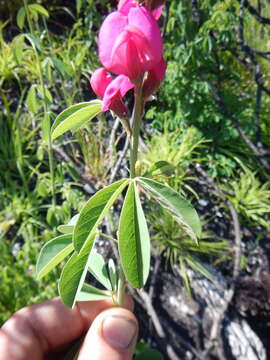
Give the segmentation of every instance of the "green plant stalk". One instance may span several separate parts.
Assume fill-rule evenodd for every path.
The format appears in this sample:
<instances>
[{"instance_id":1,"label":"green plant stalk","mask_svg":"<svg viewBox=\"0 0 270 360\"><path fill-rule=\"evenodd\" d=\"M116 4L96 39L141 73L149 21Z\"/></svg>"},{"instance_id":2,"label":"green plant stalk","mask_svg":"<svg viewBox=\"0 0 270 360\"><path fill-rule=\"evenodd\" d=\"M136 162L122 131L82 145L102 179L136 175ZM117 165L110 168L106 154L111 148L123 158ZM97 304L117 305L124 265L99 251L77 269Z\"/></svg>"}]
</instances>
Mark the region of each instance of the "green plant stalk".
<instances>
[{"instance_id":1,"label":"green plant stalk","mask_svg":"<svg viewBox=\"0 0 270 360\"><path fill-rule=\"evenodd\" d=\"M26 14L28 24L31 35L34 36L34 33L32 25L29 11L27 3L27 0L23 0L25 12Z\"/></svg>"},{"instance_id":2,"label":"green plant stalk","mask_svg":"<svg viewBox=\"0 0 270 360\"><path fill-rule=\"evenodd\" d=\"M143 79L141 78L135 86L134 92L135 96L135 101L131 121L131 126L134 128L131 134L130 145L130 176L132 179L136 177L136 170L135 170L137 158L138 158L138 154L139 136L143 111L142 110L143 103L142 102L142 85ZM118 284L117 297L117 302L118 306L123 306L126 283L126 280L123 269L120 262L119 268L120 266L120 271Z\"/></svg>"},{"instance_id":3,"label":"green plant stalk","mask_svg":"<svg viewBox=\"0 0 270 360\"><path fill-rule=\"evenodd\" d=\"M135 102L132 116L131 120L131 124L133 128L130 144L130 176L131 178L135 178L136 174L135 167L138 156L139 134L141 125L142 115L142 78L136 85L134 90L135 96Z\"/></svg>"},{"instance_id":4,"label":"green plant stalk","mask_svg":"<svg viewBox=\"0 0 270 360\"><path fill-rule=\"evenodd\" d=\"M51 136L50 131L49 133L49 138L47 144L48 149L49 165L51 180L52 204L54 208L56 205L55 186L54 167L53 154ZM43 75L42 70L41 63L39 55L35 46L33 46L37 62L39 73L39 78L42 90L43 99L44 117L48 114L48 106L45 93L45 88ZM34 33L32 25L28 7L27 4L27 0L23 0L27 19L31 35L34 37Z\"/></svg>"},{"instance_id":5,"label":"green plant stalk","mask_svg":"<svg viewBox=\"0 0 270 360\"><path fill-rule=\"evenodd\" d=\"M121 307L124 305L124 299L126 283L126 279L121 265L120 263L120 268L118 284L117 291L117 305Z\"/></svg>"}]
</instances>

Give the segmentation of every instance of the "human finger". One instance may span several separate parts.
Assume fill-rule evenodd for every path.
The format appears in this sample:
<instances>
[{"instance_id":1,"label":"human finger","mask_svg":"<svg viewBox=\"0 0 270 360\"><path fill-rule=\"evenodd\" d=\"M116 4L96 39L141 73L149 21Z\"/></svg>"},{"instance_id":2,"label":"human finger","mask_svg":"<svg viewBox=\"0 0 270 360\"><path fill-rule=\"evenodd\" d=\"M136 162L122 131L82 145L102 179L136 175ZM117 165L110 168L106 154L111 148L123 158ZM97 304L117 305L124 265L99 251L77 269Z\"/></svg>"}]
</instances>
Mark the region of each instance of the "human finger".
<instances>
[{"instance_id":1,"label":"human finger","mask_svg":"<svg viewBox=\"0 0 270 360\"><path fill-rule=\"evenodd\" d=\"M131 360L134 352L138 333L138 323L133 313L126 309L117 307L105 310L96 317L89 330L86 336L78 358L78 360L102 360L106 359L115 360Z\"/></svg>"},{"instance_id":2,"label":"human finger","mask_svg":"<svg viewBox=\"0 0 270 360\"><path fill-rule=\"evenodd\" d=\"M42 359L45 353L58 348L76 339L85 332L98 314L102 311L113 306L111 299L106 300L89 302L79 302L74 309L64 306L59 297L42 303L27 307L20 310L11 317L3 326L0 330L0 338L1 360L25 360L30 358L34 360ZM125 306L131 310L133 306L131 297L126 297L125 302Z\"/></svg>"}]
</instances>

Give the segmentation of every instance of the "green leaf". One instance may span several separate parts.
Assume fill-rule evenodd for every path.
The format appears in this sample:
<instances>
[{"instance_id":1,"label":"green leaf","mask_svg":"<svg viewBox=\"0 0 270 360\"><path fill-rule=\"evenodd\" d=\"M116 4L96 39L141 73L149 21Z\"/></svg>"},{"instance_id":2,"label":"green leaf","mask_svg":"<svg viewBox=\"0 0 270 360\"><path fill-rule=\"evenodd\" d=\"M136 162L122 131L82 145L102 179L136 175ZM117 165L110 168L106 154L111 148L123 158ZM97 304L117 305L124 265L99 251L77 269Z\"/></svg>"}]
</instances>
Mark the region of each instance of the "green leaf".
<instances>
[{"instance_id":1,"label":"green leaf","mask_svg":"<svg viewBox=\"0 0 270 360\"><path fill-rule=\"evenodd\" d=\"M34 83L30 88L27 95L26 102L28 109L34 114L36 114L38 112L39 108L39 106L36 95L36 86Z\"/></svg>"},{"instance_id":2,"label":"green leaf","mask_svg":"<svg viewBox=\"0 0 270 360\"><path fill-rule=\"evenodd\" d=\"M37 261L36 270L37 278L40 279L50 272L53 268L57 266L63 259L71 253L74 249L72 242L72 234L62 235L55 238L51 240L44 245L41 250Z\"/></svg>"},{"instance_id":3,"label":"green leaf","mask_svg":"<svg viewBox=\"0 0 270 360\"><path fill-rule=\"evenodd\" d=\"M83 247L93 235L96 231L99 225L109 210L120 194L127 185L129 181L128 179L122 179L104 188L99 191L88 200L81 212L73 233L73 239L75 250L79 253Z\"/></svg>"},{"instance_id":4,"label":"green leaf","mask_svg":"<svg viewBox=\"0 0 270 360\"><path fill-rule=\"evenodd\" d=\"M81 290L84 283L87 272L89 259L91 254L92 245L95 239L95 234L92 239L85 245L80 254L74 253L63 268L59 282L58 289L59 287L59 292L62 302L69 307L73 307L79 295Z\"/></svg>"},{"instance_id":5,"label":"green leaf","mask_svg":"<svg viewBox=\"0 0 270 360\"><path fill-rule=\"evenodd\" d=\"M51 128L51 132L53 132L58 125L65 120L70 116L79 110L85 107L88 107L90 103L91 102L83 102L71 106L60 113L56 118Z\"/></svg>"},{"instance_id":6,"label":"green leaf","mask_svg":"<svg viewBox=\"0 0 270 360\"><path fill-rule=\"evenodd\" d=\"M107 269L104 259L101 255L96 252L92 252L89 262L89 270L94 277L107 289L111 291L112 291L112 288Z\"/></svg>"},{"instance_id":7,"label":"green leaf","mask_svg":"<svg viewBox=\"0 0 270 360\"><path fill-rule=\"evenodd\" d=\"M52 62L54 67L60 74L64 79L65 77L70 75L70 71L69 73L68 68L65 63L56 57L54 56L55 57L51 57ZM75 104L74 106L76 106ZM89 102L88 103L89 105Z\"/></svg>"},{"instance_id":8,"label":"green leaf","mask_svg":"<svg viewBox=\"0 0 270 360\"><path fill-rule=\"evenodd\" d=\"M110 294L106 293L106 292L88 284L84 284L81 291L80 292L77 297L76 301L93 301L106 299L110 298Z\"/></svg>"},{"instance_id":9,"label":"green leaf","mask_svg":"<svg viewBox=\"0 0 270 360\"><path fill-rule=\"evenodd\" d=\"M47 104L51 104L53 100L52 95L48 89L47 87L43 87L40 85L36 85L37 89L38 89L38 93L41 99L42 98L44 102L45 100Z\"/></svg>"},{"instance_id":10,"label":"green leaf","mask_svg":"<svg viewBox=\"0 0 270 360\"><path fill-rule=\"evenodd\" d=\"M135 357L135 360L164 360L164 358L162 354L158 351L153 349L148 349L139 354Z\"/></svg>"},{"instance_id":11,"label":"green leaf","mask_svg":"<svg viewBox=\"0 0 270 360\"><path fill-rule=\"evenodd\" d=\"M37 49L37 50L41 50L41 48L39 40L35 37L28 33L27 33L23 35L27 38L31 45L34 50Z\"/></svg>"},{"instance_id":12,"label":"green leaf","mask_svg":"<svg viewBox=\"0 0 270 360\"><path fill-rule=\"evenodd\" d=\"M72 233L75 226L79 217L79 214L76 214L76 215L72 217L70 221L66 225L62 225L58 226L57 230L62 233L64 234L68 234Z\"/></svg>"},{"instance_id":13,"label":"green leaf","mask_svg":"<svg viewBox=\"0 0 270 360\"><path fill-rule=\"evenodd\" d=\"M140 201L137 188L134 181L132 181L129 187L126 195L121 213L119 225L119 250L122 266L127 279L134 288L141 288L145 283L149 274L150 262L150 240L147 226L142 207Z\"/></svg>"},{"instance_id":14,"label":"green leaf","mask_svg":"<svg viewBox=\"0 0 270 360\"><path fill-rule=\"evenodd\" d=\"M72 114L67 117L64 117L62 112L59 116L61 116L61 120L60 122L58 116L55 121L59 124L55 127L53 124L52 136L52 140L54 140L69 130L74 131L78 130L78 129L97 115L101 112L102 101L98 100L94 100L89 102L88 101L88 106L81 106L74 112L71 110ZM70 108L66 110L70 110Z\"/></svg>"},{"instance_id":15,"label":"green leaf","mask_svg":"<svg viewBox=\"0 0 270 360\"><path fill-rule=\"evenodd\" d=\"M159 161L155 163L144 173L143 177L148 176L149 176L156 172L158 170L163 174L167 176L169 176L173 174L175 170L175 168L173 165L166 161Z\"/></svg>"},{"instance_id":16,"label":"green leaf","mask_svg":"<svg viewBox=\"0 0 270 360\"><path fill-rule=\"evenodd\" d=\"M38 13L46 17L47 19L49 16L49 14L47 10L42 6L38 4L32 4L28 5L28 7L31 12Z\"/></svg>"},{"instance_id":17,"label":"green leaf","mask_svg":"<svg viewBox=\"0 0 270 360\"><path fill-rule=\"evenodd\" d=\"M26 45L25 46L24 38L24 34L17 36L14 41L13 54L15 60L18 65L20 65L23 57L23 52Z\"/></svg>"},{"instance_id":18,"label":"green leaf","mask_svg":"<svg viewBox=\"0 0 270 360\"><path fill-rule=\"evenodd\" d=\"M140 177L138 180L143 188L157 201L159 202L161 206L167 210L178 223L182 226L189 236L190 236L196 241L201 235L201 224L198 215L196 211L190 204L190 203L181 196L175 191L171 188L151 179Z\"/></svg>"},{"instance_id":19,"label":"green leaf","mask_svg":"<svg viewBox=\"0 0 270 360\"><path fill-rule=\"evenodd\" d=\"M190 279L188 275L185 261L185 257L184 259L181 255L179 259L180 261L180 272L182 279L185 291L191 296L190 281Z\"/></svg>"},{"instance_id":20,"label":"green leaf","mask_svg":"<svg viewBox=\"0 0 270 360\"><path fill-rule=\"evenodd\" d=\"M18 12L17 15L17 24L20 29L22 29L24 26L25 20L25 16L26 16L24 7L21 7Z\"/></svg>"},{"instance_id":21,"label":"green leaf","mask_svg":"<svg viewBox=\"0 0 270 360\"><path fill-rule=\"evenodd\" d=\"M211 281L215 280L214 279L214 277L207 269L202 263L193 256L188 255L188 256L185 257L185 260L190 267L194 270L199 272L204 276Z\"/></svg>"}]
</instances>

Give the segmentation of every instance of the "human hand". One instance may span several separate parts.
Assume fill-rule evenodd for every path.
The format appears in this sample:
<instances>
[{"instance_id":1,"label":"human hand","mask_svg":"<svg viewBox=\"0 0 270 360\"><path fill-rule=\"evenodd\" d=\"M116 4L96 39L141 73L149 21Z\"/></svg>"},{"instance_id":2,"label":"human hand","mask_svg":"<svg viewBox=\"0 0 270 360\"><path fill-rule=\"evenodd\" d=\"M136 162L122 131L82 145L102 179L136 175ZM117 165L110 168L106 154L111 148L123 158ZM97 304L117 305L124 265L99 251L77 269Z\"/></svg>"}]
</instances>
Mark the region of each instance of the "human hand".
<instances>
[{"instance_id":1,"label":"human hand","mask_svg":"<svg viewBox=\"0 0 270 360\"><path fill-rule=\"evenodd\" d=\"M125 302L126 309L113 306L112 302L108 300L88 302L79 302L73 310L62 304L59 298L46 301L42 303L24 308L15 313L3 326L0 330L0 344L1 360L21 360L62 359L64 353L72 342L85 333L86 335L77 360L131 360L135 345L138 331L138 324L136 319L132 312L133 308L133 303L131 297L126 297Z\"/></svg>"}]
</instances>

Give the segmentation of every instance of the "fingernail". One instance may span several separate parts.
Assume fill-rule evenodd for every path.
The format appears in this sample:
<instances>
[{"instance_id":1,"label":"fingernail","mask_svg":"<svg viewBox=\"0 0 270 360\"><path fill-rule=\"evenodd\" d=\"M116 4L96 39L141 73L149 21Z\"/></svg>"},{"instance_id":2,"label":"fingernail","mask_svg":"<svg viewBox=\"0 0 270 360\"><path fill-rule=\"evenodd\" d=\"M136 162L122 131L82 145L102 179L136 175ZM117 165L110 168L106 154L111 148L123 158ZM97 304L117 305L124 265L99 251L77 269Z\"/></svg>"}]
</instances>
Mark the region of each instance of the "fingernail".
<instances>
[{"instance_id":1,"label":"fingernail","mask_svg":"<svg viewBox=\"0 0 270 360\"><path fill-rule=\"evenodd\" d=\"M103 338L111 345L116 348L122 349L126 349L129 347L137 333L137 324L133 321L121 316L113 315L107 317L103 320L102 329Z\"/></svg>"}]
</instances>

